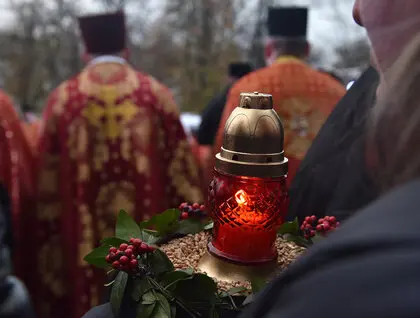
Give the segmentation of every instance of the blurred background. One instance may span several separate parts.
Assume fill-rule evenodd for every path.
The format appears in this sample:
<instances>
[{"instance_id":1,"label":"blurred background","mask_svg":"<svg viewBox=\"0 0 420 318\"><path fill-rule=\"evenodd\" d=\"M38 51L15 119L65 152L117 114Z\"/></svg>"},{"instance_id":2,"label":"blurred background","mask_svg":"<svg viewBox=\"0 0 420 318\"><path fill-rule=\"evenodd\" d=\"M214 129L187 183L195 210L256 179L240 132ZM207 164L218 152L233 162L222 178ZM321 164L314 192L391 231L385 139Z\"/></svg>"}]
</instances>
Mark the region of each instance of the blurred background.
<instances>
[{"instance_id":1,"label":"blurred background","mask_svg":"<svg viewBox=\"0 0 420 318\"><path fill-rule=\"evenodd\" d=\"M224 85L227 65L232 61L245 60L251 61L256 68L264 66L262 41L264 33L265 14L269 5L310 5L309 39L312 45L312 54L309 61L313 66L335 72L347 84L357 77L369 62L369 46L363 29L355 24L351 16L353 0L286 0L282 1L266 0L0 0L0 86L13 96L21 111L38 113L42 111L47 94L62 81L79 71L83 65L80 59L82 44L79 39L76 17L81 14L89 14L101 11L125 8L130 31L131 62L139 69L152 75L172 89L183 114L182 120L188 130L200 124L198 115L209 101Z\"/></svg>"}]
</instances>

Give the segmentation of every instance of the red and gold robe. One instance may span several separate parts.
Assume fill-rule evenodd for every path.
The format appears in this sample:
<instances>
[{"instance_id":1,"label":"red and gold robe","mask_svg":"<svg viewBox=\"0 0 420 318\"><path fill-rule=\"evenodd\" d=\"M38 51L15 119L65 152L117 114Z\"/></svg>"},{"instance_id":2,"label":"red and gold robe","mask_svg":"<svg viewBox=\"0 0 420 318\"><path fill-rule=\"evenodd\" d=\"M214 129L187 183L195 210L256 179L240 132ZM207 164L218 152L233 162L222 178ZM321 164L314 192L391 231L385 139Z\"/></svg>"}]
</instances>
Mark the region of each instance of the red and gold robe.
<instances>
[{"instance_id":1,"label":"red and gold robe","mask_svg":"<svg viewBox=\"0 0 420 318\"><path fill-rule=\"evenodd\" d=\"M37 230L37 274L38 278L36 300L40 310L40 317L78 318L102 300L104 279L103 272L94 270L82 258L98 244L103 237L113 236L118 210L123 209L133 216L138 222L155 214L176 206L184 201L201 202L203 198L199 183L198 169L180 121L178 109L169 90L152 77L135 71L125 63L104 62L90 65L78 75L60 85L50 96L44 114L44 125L39 144L38 210L35 226Z\"/></svg>"},{"instance_id":2,"label":"red and gold robe","mask_svg":"<svg viewBox=\"0 0 420 318\"><path fill-rule=\"evenodd\" d=\"M14 262L14 268L16 275L26 281L26 274L30 273L31 265L26 262L27 254L27 245L26 236L27 226L30 226L30 217L33 212L34 198L34 170L32 153L29 146L21 125L21 122L11 100L7 95L0 91L0 182L4 185L7 190L11 200L12 228L14 244L13 248ZM30 268L25 268L27 264Z\"/></svg>"},{"instance_id":3,"label":"red and gold robe","mask_svg":"<svg viewBox=\"0 0 420 318\"><path fill-rule=\"evenodd\" d=\"M285 154L289 160L289 171L288 178L289 184L296 173L300 163L320 129L338 101L342 98L346 91L341 84L331 77L315 70L301 60L291 57L281 57L273 65L256 71L242 78L235 83L230 91L219 128L215 145L215 151L219 153L223 140L223 133L225 124L232 111L238 106L240 93L245 92L257 92L271 94L273 98L274 106L281 119L284 126L285 137L284 144Z\"/></svg>"},{"instance_id":4,"label":"red and gold robe","mask_svg":"<svg viewBox=\"0 0 420 318\"><path fill-rule=\"evenodd\" d=\"M32 122L22 122L22 126L29 145L32 151L35 153L37 152L41 123L40 119L36 121Z\"/></svg>"}]
</instances>

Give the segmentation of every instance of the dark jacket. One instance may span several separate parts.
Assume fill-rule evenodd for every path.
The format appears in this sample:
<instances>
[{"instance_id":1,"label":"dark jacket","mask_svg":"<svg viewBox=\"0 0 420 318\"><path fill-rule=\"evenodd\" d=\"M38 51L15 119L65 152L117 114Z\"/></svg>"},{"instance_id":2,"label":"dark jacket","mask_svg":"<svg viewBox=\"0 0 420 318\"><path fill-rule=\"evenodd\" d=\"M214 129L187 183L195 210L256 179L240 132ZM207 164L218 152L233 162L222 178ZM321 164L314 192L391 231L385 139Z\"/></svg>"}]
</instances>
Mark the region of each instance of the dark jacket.
<instances>
[{"instance_id":1,"label":"dark jacket","mask_svg":"<svg viewBox=\"0 0 420 318\"><path fill-rule=\"evenodd\" d=\"M364 206L376 198L377 194L367 171L365 161L365 152L366 120L374 103L379 79L377 73L373 68L369 68L353 86L337 105L318 134L299 168L298 172L292 182L290 190L290 202L289 215L290 219L297 216L301 219L306 216L314 214L318 216L333 215L342 220L346 218L356 210Z\"/></svg>"},{"instance_id":2,"label":"dark jacket","mask_svg":"<svg viewBox=\"0 0 420 318\"><path fill-rule=\"evenodd\" d=\"M323 318L393 318L397 317L412 318L420 318L420 277L419 273L420 263L420 233L419 229L420 219L420 181L415 181L396 190L362 210L345 222L343 226L329 237L315 245L258 296L256 302L240 317L245 318L257 317L300 318L304 317Z\"/></svg>"},{"instance_id":3,"label":"dark jacket","mask_svg":"<svg viewBox=\"0 0 420 318\"><path fill-rule=\"evenodd\" d=\"M197 136L197 140L200 145L213 145L215 140L225 105L227 100L228 94L232 85L228 85L224 90L213 98L209 103L205 109L202 114L202 120L196 136Z\"/></svg>"},{"instance_id":4,"label":"dark jacket","mask_svg":"<svg viewBox=\"0 0 420 318\"><path fill-rule=\"evenodd\" d=\"M11 237L10 223L8 219L10 220L10 207L7 192L0 184L0 318L30 318L34 317L32 308L29 296L25 287L17 278L11 275L10 246L10 235Z\"/></svg>"}]
</instances>

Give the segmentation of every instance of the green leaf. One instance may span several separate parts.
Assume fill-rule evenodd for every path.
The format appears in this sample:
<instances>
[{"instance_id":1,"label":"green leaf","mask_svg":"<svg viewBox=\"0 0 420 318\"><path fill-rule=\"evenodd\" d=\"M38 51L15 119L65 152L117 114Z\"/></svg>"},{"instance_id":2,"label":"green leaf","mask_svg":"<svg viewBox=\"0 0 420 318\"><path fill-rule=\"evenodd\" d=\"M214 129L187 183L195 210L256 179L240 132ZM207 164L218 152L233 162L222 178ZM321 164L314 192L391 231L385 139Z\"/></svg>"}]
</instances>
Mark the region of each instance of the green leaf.
<instances>
[{"instance_id":1,"label":"green leaf","mask_svg":"<svg viewBox=\"0 0 420 318\"><path fill-rule=\"evenodd\" d=\"M304 247L308 247L313 244L312 243L311 241L307 240L303 237L300 235L286 234L281 237L287 241L292 242L300 246Z\"/></svg>"},{"instance_id":2,"label":"green leaf","mask_svg":"<svg viewBox=\"0 0 420 318\"><path fill-rule=\"evenodd\" d=\"M150 220L142 222L140 225L141 228L146 229L153 229L157 231L160 236L162 236L166 234L175 232L178 227L178 222L180 215L180 211L177 209L170 209L160 214L154 215Z\"/></svg>"},{"instance_id":3,"label":"green leaf","mask_svg":"<svg viewBox=\"0 0 420 318\"><path fill-rule=\"evenodd\" d=\"M300 232L298 219L296 217L295 220L291 222L285 222L285 223L281 225L280 229L278 230L278 234L282 235L287 234L299 235Z\"/></svg>"},{"instance_id":4,"label":"green leaf","mask_svg":"<svg viewBox=\"0 0 420 318\"><path fill-rule=\"evenodd\" d=\"M259 277L256 276L251 279L252 292L255 294L262 290L266 285L267 284L266 280L260 277Z\"/></svg>"},{"instance_id":5,"label":"green leaf","mask_svg":"<svg viewBox=\"0 0 420 318\"><path fill-rule=\"evenodd\" d=\"M104 245L93 250L87 255L84 257L84 261L99 268L106 268L110 266L106 261L105 259L109 252L109 247Z\"/></svg>"},{"instance_id":6,"label":"green leaf","mask_svg":"<svg viewBox=\"0 0 420 318\"><path fill-rule=\"evenodd\" d=\"M153 317L160 318L170 318L171 316L171 310L170 305L168 301L165 296L158 292L156 292L155 295L157 299L156 305L154 310L153 313Z\"/></svg>"},{"instance_id":7,"label":"green leaf","mask_svg":"<svg viewBox=\"0 0 420 318\"><path fill-rule=\"evenodd\" d=\"M204 225L198 220L192 219L187 219L179 222L179 228L177 232L181 234L186 234L184 235L191 234L195 234L200 232L204 229Z\"/></svg>"},{"instance_id":8,"label":"green leaf","mask_svg":"<svg viewBox=\"0 0 420 318\"><path fill-rule=\"evenodd\" d=\"M232 295L247 293L248 291L248 289L244 287L235 287L230 289L226 292L228 296L234 296Z\"/></svg>"},{"instance_id":9,"label":"green leaf","mask_svg":"<svg viewBox=\"0 0 420 318\"><path fill-rule=\"evenodd\" d=\"M203 230L207 230L205 231L213 229L214 225L214 222L212 221L210 222L204 226Z\"/></svg>"},{"instance_id":10,"label":"green leaf","mask_svg":"<svg viewBox=\"0 0 420 318\"><path fill-rule=\"evenodd\" d=\"M149 305L153 304L157 301L157 297L155 296L155 292L151 290L143 294L142 299L142 304L145 305Z\"/></svg>"},{"instance_id":11,"label":"green leaf","mask_svg":"<svg viewBox=\"0 0 420 318\"><path fill-rule=\"evenodd\" d=\"M141 306L137 308L137 317L169 318L171 317L171 308L169 303L165 296L158 292L151 290L143 295L142 299Z\"/></svg>"},{"instance_id":12,"label":"green leaf","mask_svg":"<svg viewBox=\"0 0 420 318\"><path fill-rule=\"evenodd\" d=\"M152 245L159 241L159 237L157 237L148 233L146 230L140 230L140 233L139 238L144 242L150 245Z\"/></svg>"},{"instance_id":13,"label":"green leaf","mask_svg":"<svg viewBox=\"0 0 420 318\"><path fill-rule=\"evenodd\" d=\"M116 278L111 290L110 301L113 312L116 317L118 317L123 299L124 297L125 291L127 284L128 278L128 274L125 272L120 271L116 277Z\"/></svg>"},{"instance_id":14,"label":"green leaf","mask_svg":"<svg viewBox=\"0 0 420 318\"><path fill-rule=\"evenodd\" d=\"M123 210L122 209L119 213L117 220L116 229L116 237L123 240L128 240L131 238L139 238L141 234L140 228L138 226L134 220Z\"/></svg>"},{"instance_id":15,"label":"green leaf","mask_svg":"<svg viewBox=\"0 0 420 318\"><path fill-rule=\"evenodd\" d=\"M183 271L177 270L179 271L174 271L166 273L163 277L160 283L168 290L172 290L171 291L175 289L176 285L179 281L192 278L192 274L189 274L184 271Z\"/></svg>"},{"instance_id":16,"label":"green leaf","mask_svg":"<svg viewBox=\"0 0 420 318\"><path fill-rule=\"evenodd\" d=\"M108 237L110 238L105 238L100 242L104 245L108 247L120 247L118 246L124 243L129 243L127 242L129 241L125 240L115 237Z\"/></svg>"},{"instance_id":17,"label":"green leaf","mask_svg":"<svg viewBox=\"0 0 420 318\"><path fill-rule=\"evenodd\" d=\"M196 305L196 306L200 305L200 309L207 306L207 311L214 307L216 300L217 285L213 279L204 274L194 274L191 279L183 280L179 281L176 285L175 289L172 294L175 297L192 306Z\"/></svg>"},{"instance_id":18,"label":"green leaf","mask_svg":"<svg viewBox=\"0 0 420 318\"><path fill-rule=\"evenodd\" d=\"M140 302L139 301L145 293L149 291L152 287L147 279L137 279L134 281L134 285L131 294L132 299L136 302Z\"/></svg>"},{"instance_id":19,"label":"green leaf","mask_svg":"<svg viewBox=\"0 0 420 318\"><path fill-rule=\"evenodd\" d=\"M189 275L193 275L194 271L194 269L192 268L188 268L180 270L177 271L184 272Z\"/></svg>"},{"instance_id":20,"label":"green leaf","mask_svg":"<svg viewBox=\"0 0 420 318\"><path fill-rule=\"evenodd\" d=\"M157 249L152 253L148 254L147 259L149 265L154 273L157 275L163 274L174 270L174 267L172 263L164 252L158 249Z\"/></svg>"},{"instance_id":21,"label":"green leaf","mask_svg":"<svg viewBox=\"0 0 420 318\"><path fill-rule=\"evenodd\" d=\"M138 304L136 311L136 318L146 318L153 317L154 310L156 305L155 301L154 303L147 305L142 304Z\"/></svg>"}]
</instances>

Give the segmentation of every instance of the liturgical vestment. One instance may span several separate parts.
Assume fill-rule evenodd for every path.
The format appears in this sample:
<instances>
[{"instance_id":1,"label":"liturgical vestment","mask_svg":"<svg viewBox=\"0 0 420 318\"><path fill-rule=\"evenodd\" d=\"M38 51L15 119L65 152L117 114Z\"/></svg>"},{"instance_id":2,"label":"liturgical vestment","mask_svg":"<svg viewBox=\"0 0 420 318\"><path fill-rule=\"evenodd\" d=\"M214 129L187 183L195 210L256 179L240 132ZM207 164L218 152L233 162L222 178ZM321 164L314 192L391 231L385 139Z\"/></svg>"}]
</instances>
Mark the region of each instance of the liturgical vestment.
<instances>
[{"instance_id":1,"label":"liturgical vestment","mask_svg":"<svg viewBox=\"0 0 420 318\"><path fill-rule=\"evenodd\" d=\"M37 269L38 281L36 295L42 317L77 318L102 300L104 279L102 271L96 271L82 260L104 237L113 236L118 211L124 209L139 222L169 208L175 207L183 201L202 202L203 198L199 185L198 170L179 119L178 109L168 89L150 76L137 72L122 60L110 57L91 63L78 75L60 85L49 97L43 120L45 126L42 130L39 143L38 210L34 227L37 231Z\"/></svg>"},{"instance_id":2,"label":"liturgical vestment","mask_svg":"<svg viewBox=\"0 0 420 318\"><path fill-rule=\"evenodd\" d=\"M285 137L284 144L285 154L289 161L289 181L292 180L300 163L318 132L336 104L346 92L344 86L328 75L315 70L301 60L293 57L281 57L274 64L251 73L237 81L230 91L229 95L220 124L216 141L216 152L219 152L223 141L223 133L225 124L232 111L238 106L240 93L247 92L258 92L273 95L274 108L279 115L284 126Z\"/></svg>"},{"instance_id":3,"label":"liturgical vestment","mask_svg":"<svg viewBox=\"0 0 420 318\"><path fill-rule=\"evenodd\" d=\"M23 236L30 225L29 218L33 212L34 194L34 178L33 159L31 150L23 131L18 114L10 98L4 93L0 91L0 182L5 188L10 199L11 215L11 229L13 245L14 270L15 274L26 281L26 275L30 272L31 266L25 260L27 256L27 251L26 238Z\"/></svg>"}]
</instances>

